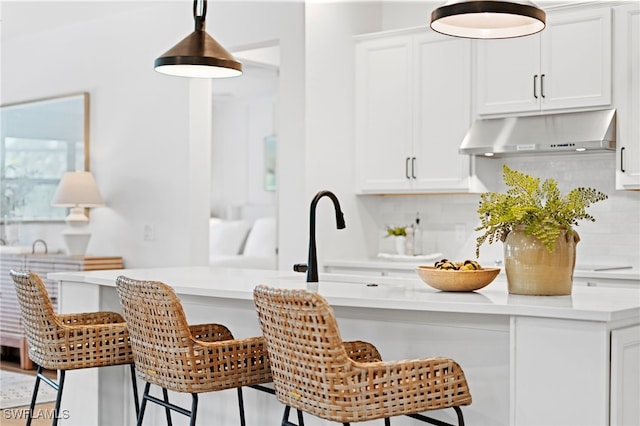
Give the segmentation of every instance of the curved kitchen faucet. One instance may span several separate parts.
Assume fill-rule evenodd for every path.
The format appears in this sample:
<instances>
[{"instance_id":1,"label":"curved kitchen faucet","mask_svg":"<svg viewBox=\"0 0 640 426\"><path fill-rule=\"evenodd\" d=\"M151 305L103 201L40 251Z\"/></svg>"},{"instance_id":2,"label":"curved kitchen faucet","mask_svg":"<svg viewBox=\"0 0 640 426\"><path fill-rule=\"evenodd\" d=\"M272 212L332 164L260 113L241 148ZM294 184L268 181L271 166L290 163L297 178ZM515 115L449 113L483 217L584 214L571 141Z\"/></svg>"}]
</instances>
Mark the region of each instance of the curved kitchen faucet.
<instances>
[{"instance_id":1,"label":"curved kitchen faucet","mask_svg":"<svg viewBox=\"0 0 640 426\"><path fill-rule=\"evenodd\" d=\"M48 248L46 242L42 239L37 239L33 242L32 247L32 254L35 254L36 247L37 243L41 243L43 245L44 249L44 254L47 254L48 252Z\"/></svg>"},{"instance_id":2,"label":"curved kitchen faucet","mask_svg":"<svg viewBox=\"0 0 640 426\"><path fill-rule=\"evenodd\" d=\"M314 197L311 202L310 209L310 227L309 246L308 261L307 265L298 264L294 265L294 270L298 272L307 272L306 282L318 282L317 254L316 249L315 225L316 219L316 207L320 199L325 196L330 198L334 204L337 229L343 229L346 227L343 214L337 197L331 191L319 191Z\"/></svg>"}]
</instances>

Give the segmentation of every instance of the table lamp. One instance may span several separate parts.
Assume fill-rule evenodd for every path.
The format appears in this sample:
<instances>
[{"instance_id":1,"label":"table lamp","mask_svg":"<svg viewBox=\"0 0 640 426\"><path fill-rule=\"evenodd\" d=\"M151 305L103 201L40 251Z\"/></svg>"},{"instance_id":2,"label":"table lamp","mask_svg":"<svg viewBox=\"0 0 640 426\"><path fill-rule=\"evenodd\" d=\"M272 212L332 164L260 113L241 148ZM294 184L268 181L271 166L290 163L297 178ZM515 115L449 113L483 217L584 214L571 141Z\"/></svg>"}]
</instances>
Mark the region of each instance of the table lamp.
<instances>
[{"instance_id":1,"label":"table lamp","mask_svg":"<svg viewBox=\"0 0 640 426\"><path fill-rule=\"evenodd\" d=\"M88 227L89 219L84 212L84 208L104 206L104 201L98 190L94 177L90 172L84 171L76 171L74 172L66 172L63 176L57 188L51 203L52 206L59 207L71 207L70 213L65 220L68 226L62 233L69 254L74 255L84 255L86 251L91 235Z\"/></svg>"}]
</instances>

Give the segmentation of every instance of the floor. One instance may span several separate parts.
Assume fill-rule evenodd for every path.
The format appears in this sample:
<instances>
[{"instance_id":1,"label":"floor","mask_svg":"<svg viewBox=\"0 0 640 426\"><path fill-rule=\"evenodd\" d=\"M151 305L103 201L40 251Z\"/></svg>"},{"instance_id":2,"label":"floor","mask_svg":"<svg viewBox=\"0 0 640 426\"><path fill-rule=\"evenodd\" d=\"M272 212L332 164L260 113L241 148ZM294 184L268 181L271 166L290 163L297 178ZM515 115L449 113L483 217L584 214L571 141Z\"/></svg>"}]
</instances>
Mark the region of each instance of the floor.
<instances>
[{"instance_id":1,"label":"floor","mask_svg":"<svg viewBox=\"0 0 640 426\"><path fill-rule=\"evenodd\" d=\"M21 408L28 409L28 404L27 406L3 410L2 415L0 417L0 426L24 426L26 423L26 418L20 418L14 414L18 412ZM26 373L28 372L20 368L19 357L10 353L3 353L0 359L0 369L2 370ZM41 414L38 419L37 414L32 421L31 426L38 426L51 425L51 419L46 417L44 414ZM48 412L46 410L53 410L54 404L52 401L51 403L37 404L34 411L35 414ZM55 379L56 375L54 371L47 371L44 373L49 377ZM35 370L29 370L28 373L35 376L36 372Z\"/></svg>"}]
</instances>

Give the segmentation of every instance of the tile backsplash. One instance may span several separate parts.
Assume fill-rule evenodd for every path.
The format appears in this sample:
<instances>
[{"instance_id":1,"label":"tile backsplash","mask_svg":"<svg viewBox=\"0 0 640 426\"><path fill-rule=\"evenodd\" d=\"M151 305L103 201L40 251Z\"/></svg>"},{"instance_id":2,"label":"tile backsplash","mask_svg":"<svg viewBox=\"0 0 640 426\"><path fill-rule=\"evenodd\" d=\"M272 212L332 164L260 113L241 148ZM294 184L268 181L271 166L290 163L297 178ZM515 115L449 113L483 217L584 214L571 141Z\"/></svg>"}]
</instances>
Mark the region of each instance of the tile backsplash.
<instances>
[{"instance_id":1,"label":"tile backsplash","mask_svg":"<svg viewBox=\"0 0 640 426\"><path fill-rule=\"evenodd\" d=\"M544 180L548 178L556 179L563 194L578 186L592 187L608 195L609 199L594 204L587 211L596 218L595 222L581 221L576 229L581 238L577 251L577 264L631 265L640 268L640 191L616 191L615 186L615 156L612 152L602 154L530 156L513 157L502 159L477 159L484 162L480 178L490 191L502 191L506 189L501 176L502 164ZM366 203L380 230L380 244L369 252L390 252L390 246L382 231L386 225L412 224L415 220L416 212L420 214L423 237L423 253L441 253L446 257L460 260L475 257L475 239L480 233L474 230L479 224L477 213L479 194L463 194L459 195L414 195L387 197L381 195ZM485 263L502 258L502 243L484 244L480 250L480 260Z\"/></svg>"}]
</instances>

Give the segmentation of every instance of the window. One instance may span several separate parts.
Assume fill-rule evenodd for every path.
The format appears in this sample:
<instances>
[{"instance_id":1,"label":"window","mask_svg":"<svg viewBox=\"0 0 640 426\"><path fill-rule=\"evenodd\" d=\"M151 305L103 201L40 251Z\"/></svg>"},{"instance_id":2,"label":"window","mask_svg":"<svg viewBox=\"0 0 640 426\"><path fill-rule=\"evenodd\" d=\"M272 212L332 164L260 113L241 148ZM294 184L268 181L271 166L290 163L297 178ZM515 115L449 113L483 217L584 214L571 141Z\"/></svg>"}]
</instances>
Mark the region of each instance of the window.
<instances>
[{"instance_id":1,"label":"window","mask_svg":"<svg viewBox=\"0 0 640 426\"><path fill-rule=\"evenodd\" d=\"M67 214L66 209L49 205L60 179L65 171L85 170L88 141L85 122L88 118L88 93L67 97L3 106L0 125L1 132L0 147L0 221L7 223L13 221L63 221Z\"/></svg>"}]
</instances>

